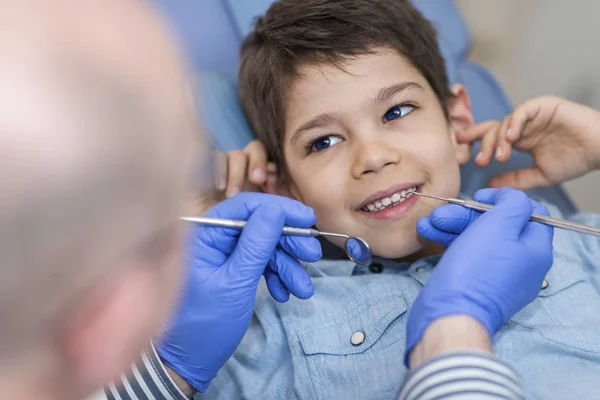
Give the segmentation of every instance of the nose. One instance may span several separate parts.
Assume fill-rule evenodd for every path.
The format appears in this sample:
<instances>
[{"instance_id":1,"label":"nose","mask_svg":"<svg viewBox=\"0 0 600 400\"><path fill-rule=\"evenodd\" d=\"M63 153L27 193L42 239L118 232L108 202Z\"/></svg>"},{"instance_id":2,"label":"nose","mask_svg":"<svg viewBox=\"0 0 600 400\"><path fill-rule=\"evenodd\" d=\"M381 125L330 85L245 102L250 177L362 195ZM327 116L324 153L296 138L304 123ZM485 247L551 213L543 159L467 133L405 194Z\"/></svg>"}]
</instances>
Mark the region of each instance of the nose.
<instances>
[{"instance_id":1,"label":"nose","mask_svg":"<svg viewBox=\"0 0 600 400\"><path fill-rule=\"evenodd\" d=\"M401 156L399 152L388 144L381 140L374 140L366 141L366 140L356 144L356 156L353 164L352 171L353 176L358 179L364 175L376 173L380 171L386 166L398 164L401 160Z\"/></svg>"}]
</instances>

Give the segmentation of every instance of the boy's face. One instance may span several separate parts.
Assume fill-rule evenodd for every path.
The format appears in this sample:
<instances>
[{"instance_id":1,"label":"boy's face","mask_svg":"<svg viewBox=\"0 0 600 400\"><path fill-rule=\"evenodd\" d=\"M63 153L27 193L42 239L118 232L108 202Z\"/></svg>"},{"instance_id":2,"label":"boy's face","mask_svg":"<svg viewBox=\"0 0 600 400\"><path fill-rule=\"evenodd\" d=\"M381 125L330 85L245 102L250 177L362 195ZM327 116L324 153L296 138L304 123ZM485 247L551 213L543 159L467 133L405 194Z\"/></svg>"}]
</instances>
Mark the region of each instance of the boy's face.
<instances>
[{"instance_id":1,"label":"boy's face","mask_svg":"<svg viewBox=\"0 0 600 400\"><path fill-rule=\"evenodd\" d=\"M461 87L454 88L456 98L452 99L449 107L450 123L446 118L436 96L427 81L411 63L394 51L382 48L371 54L356 57L345 63L344 70L329 65L308 65L300 68L301 74L289 91L286 104L284 152L290 176L289 188L293 196L315 209L318 230L363 237L370 245L375 255L388 258L399 258L420 251L424 244L415 231L418 218L428 215L437 202L406 194L413 190L438 196L457 197L460 185L458 153L466 150L456 145L454 129L461 129L473 123L466 94Z\"/></svg>"}]
</instances>

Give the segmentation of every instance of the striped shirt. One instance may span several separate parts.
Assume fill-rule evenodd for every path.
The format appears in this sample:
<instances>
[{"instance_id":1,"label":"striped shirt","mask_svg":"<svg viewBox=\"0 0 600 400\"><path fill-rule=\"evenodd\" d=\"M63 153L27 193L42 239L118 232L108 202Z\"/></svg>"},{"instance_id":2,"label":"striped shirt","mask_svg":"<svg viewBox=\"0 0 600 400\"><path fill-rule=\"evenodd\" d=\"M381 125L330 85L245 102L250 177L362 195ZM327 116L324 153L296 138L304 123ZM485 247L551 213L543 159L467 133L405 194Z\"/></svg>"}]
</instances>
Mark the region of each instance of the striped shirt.
<instances>
[{"instance_id":1,"label":"striped shirt","mask_svg":"<svg viewBox=\"0 0 600 400\"><path fill-rule=\"evenodd\" d=\"M512 368L492 355L474 352L457 352L442 355L426 362L408 375L398 400L496 399L503 400L517 400L524 399L524 392L520 378ZM140 362L132 366L132 372L129 377L122 375L120 381L110 384L98 400L184 400L188 399L175 385L152 347L144 353Z\"/></svg>"},{"instance_id":2,"label":"striped shirt","mask_svg":"<svg viewBox=\"0 0 600 400\"><path fill-rule=\"evenodd\" d=\"M133 365L129 375L123 374L120 380L112 383L105 388L103 396L97 400L189 400L175 384L167 372L157 354L153 346L152 346L142 354L142 359L137 363Z\"/></svg>"},{"instance_id":3,"label":"striped shirt","mask_svg":"<svg viewBox=\"0 0 600 400\"><path fill-rule=\"evenodd\" d=\"M430 360L408 374L398 400L400 400L483 399L516 400L524 399L525 395L520 378L512 368L495 357L484 353L472 352L454 352L441 355Z\"/></svg>"}]
</instances>

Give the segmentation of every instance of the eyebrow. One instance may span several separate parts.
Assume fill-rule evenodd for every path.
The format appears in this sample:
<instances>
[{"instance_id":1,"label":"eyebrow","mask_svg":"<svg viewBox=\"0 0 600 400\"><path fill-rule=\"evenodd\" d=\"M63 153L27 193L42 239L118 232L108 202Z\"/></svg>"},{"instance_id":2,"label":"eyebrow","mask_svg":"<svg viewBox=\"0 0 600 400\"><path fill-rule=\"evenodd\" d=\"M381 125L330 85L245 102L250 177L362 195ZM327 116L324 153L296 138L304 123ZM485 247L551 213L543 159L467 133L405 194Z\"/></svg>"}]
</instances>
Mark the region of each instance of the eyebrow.
<instances>
[{"instance_id":1,"label":"eyebrow","mask_svg":"<svg viewBox=\"0 0 600 400\"><path fill-rule=\"evenodd\" d=\"M304 132L312 129L325 127L331 124L335 121L339 119L339 115L331 113L326 113L318 116L309 121L298 128L291 139L291 144L293 145L301 135Z\"/></svg>"},{"instance_id":2,"label":"eyebrow","mask_svg":"<svg viewBox=\"0 0 600 400\"><path fill-rule=\"evenodd\" d=\"M321 114L302 125L296 130L291 140L291 144L294 145L303 132L318 128L322 128L331 124L339 119L339 115L330 113ZM417 89L418 90L423 90L423 87L419 84L415 82L402 82L388 87L382 88L374 99L374 102L384 102L389 100L398 94L405 91Z\"/></svg>"},{"instance_id":3,"label":"eyebrow","mask_svg":"<svg viewBox=\"0 0 600 400\"><path fill-rule=\"evenodd\" d=\"M403 82L381 89L375 99L375 101L380 102L384 102L389 100L399 93L410 90L415 89L419 90L423 90L423 87L419 84L415 82Z\"/></svg>"}]
</instances>

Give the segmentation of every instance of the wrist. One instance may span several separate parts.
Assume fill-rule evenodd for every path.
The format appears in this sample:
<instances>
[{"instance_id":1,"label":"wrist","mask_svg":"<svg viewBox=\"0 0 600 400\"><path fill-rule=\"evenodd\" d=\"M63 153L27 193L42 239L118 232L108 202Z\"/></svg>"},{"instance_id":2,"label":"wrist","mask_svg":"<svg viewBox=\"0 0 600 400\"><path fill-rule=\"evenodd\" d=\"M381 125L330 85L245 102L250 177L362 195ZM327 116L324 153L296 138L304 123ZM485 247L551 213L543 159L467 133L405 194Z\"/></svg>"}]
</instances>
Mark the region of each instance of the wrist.
<instances>
[{"instance_id":1,"label":"wrist","mask_svg":"<svg viewBox=\"0 0 600 400\"><path fill-rule=\"evenodd\" d=\"M465 315L451 315L436 319L426 328L420 340L412 350L409 356L409 364L412 370L430 359L447 352L464 351L478 351L491 353L491 341L490 336L486 328L477 320L472 317Z\"/></svg>"},{"instance_id":2,"label":"wrist","mask_svg":"<svg viewBox=\"0 0 600 400\"><path fill-rule=\"evenodd\" d=\"M171 378L176 386L180 389L183 394L189 398L192 398L196 392L196 391L187 381L168 366L164 364L164 367L168 374Z\"/></svg>"}]
</instances>

